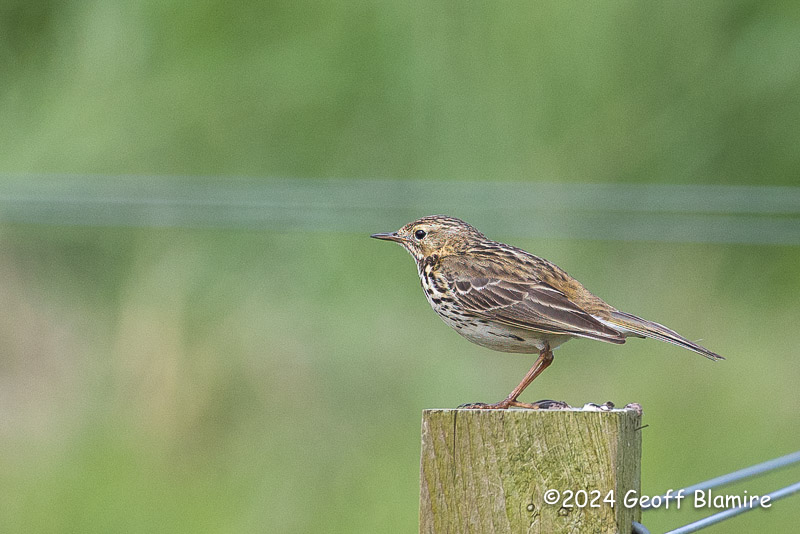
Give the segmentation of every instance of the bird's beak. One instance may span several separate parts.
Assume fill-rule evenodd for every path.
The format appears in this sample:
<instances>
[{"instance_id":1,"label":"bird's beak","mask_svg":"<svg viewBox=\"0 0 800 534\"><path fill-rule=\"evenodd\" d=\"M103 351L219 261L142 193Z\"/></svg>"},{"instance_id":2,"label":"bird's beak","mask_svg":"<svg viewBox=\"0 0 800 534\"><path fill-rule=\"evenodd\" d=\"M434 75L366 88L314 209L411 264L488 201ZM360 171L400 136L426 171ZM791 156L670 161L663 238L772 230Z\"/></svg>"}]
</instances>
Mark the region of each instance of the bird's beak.
<instances>
[{"instance_id":1,"label":"bird's beak","mask_svg":"<svg viewBox=\"0 0 800 534\"><path fill-rule=\"evenodd\" d=\"M377 233L370 236L372 238L391 241L400 243L404 240L395 232L390 233Z\"/></svg>"}]
</instances>

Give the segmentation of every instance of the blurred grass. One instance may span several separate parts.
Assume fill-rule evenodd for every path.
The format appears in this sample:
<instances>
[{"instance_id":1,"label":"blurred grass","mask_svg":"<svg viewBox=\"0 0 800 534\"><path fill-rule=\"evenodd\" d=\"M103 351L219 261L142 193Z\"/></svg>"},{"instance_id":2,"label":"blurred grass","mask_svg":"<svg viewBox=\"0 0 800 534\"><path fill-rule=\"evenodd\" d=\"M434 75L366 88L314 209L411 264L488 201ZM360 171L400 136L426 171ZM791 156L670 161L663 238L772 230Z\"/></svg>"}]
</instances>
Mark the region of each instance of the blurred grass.
<instances>
[{"instance_id":1,"label":"blurred grass","mask_svg":"<svg viewBox=\"0 0 800 534\"><path fill-rule=\"evenodd\" d=\"M201 4L115 1L29 2L5 0L2 64L6 76L0 107L4 127L0 133L4 169L65 172L392 177L573 181L624 181L795 184L797 179L796 122L800 106L795 96L800 74L798 6L752 2L679 2L655 6L638 2L600 2L578 7L549 2L508 4L402 2L389 5L367 2L271 2L245 6L209 1Z\"/></svg>"},{"instance_id":2,"label":"blurred grass","mask_svg":"<svg viewBox=\"0 0 800 534\"><path fill-rule=\"evenodd\" d=\"M303 2L248 3L0 2L0 172L157 174L440 179L799 185L798 6L752 2L562 4ZM0 524L5 532L402 532L416 530L419 411L501 398L528 369L530 358L488 352L461 339L437 319L421 295L412 261L400 249L348 233L254 232L5 225L0 230L0 347ZM558 350L556 363L527 396L581 402L640 402L645 408L643 490L652 495L798 449L796 342L800 250L796 247L513 239L513 243L555 261L616 307L665 323L730 358L716 365L668 345L634 340L621 348L577 340ZM707 532L790 531L800 518L790 499ZM654 533L686 522L694 513L649 512L643 519ZM479 214L458 214L481 228ZM387 220L380 232L408 221Z\"/></svg>"}]
</instances>

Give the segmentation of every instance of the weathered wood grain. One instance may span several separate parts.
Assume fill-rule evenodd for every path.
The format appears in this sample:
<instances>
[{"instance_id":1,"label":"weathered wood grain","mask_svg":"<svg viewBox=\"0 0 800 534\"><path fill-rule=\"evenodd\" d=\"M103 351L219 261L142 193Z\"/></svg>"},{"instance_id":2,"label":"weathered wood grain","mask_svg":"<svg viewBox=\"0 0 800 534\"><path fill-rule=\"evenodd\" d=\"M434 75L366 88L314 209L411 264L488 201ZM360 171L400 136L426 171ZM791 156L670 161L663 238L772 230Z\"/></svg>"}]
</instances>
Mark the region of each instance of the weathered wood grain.
<instances>
[{"instance_id":1,"label":"weathered wood grain","mask_svg":"<svg viewBox=\"0 0 800 534\"><path fill-rule=\"evenodd\" d=\"M640 509L623 507L623 497L628 490L640 491L641 415L635 410L591 411L569 410L427 410L423 412L422 424L420 533L603 533L630 532L632 520L640 520ZM599 507L569 507L544 503L544 494L547 489L600 492ZM610 491L614 492L615 506L602 501Z\"/></svg>"}]
</instances>

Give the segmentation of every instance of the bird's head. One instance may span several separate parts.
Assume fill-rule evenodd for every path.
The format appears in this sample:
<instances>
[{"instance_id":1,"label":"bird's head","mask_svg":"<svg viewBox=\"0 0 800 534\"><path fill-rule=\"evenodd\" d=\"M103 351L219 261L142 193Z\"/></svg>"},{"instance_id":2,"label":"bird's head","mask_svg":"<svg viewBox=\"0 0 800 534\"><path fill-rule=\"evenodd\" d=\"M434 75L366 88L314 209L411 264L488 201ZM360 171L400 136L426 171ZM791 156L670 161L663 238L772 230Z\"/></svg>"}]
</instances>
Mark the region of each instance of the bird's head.
<instances>
[{"instance_id":1,"label":"bird's head","mask_svg":"<svg viewBox=\"0 0 800 534\"><path fill-rule=\"evenodd\" d=\"M385 240L394 241L402 245L419 263L426 257L436 254L440 257L459 253L465 250L475 241L487 239L479 231L467 223L459 219L441 215L434 215L421 218L405 225L396 232L374 234L370 237Z\"/></svg>"}]
</instances>

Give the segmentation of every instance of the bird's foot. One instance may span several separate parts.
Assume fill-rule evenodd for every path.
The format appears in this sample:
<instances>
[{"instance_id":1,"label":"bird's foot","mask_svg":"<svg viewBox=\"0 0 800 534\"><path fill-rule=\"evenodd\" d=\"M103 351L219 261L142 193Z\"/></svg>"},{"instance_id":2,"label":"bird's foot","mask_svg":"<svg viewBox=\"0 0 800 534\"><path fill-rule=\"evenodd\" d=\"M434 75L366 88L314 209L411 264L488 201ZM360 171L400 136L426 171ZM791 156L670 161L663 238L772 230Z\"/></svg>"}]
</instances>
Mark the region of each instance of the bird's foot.
<instances>
[{"instance_id":1,"label":"bird's foot","mask_svg":"<svg viewBox=\"0 0 800 534\"><path fill-rule=\"evenodd\" d=\"M507 398L502 401L493 404L477 403L462 404L457 408L464 409L507 409L512 407L539 410L550 410L565 409L572 408L566 403L561 401L547 400L543 400L532 403L525 403Z\"/></svg>"},{"instance_id":2,"label":"bird's foot","mask_svg":"<svg viewBox=\"0 0 800 534\"><path fill-rule=\"evenodd\" d=\"M511 405L507 399L497 403L492 404L480 403L471 403L463 404L458 406L459 409L486 409L484 410L493 409L506 409Z\"/></svg>"},{"instance_id":3,"label":"bird's foot","mask_svg":"<svg viewBox=\"0 0 800 534\"><path fill-rule=\"evenodd\" d=\"M570 405L563 401L558 401L546 399L531 403L524 403L516 401L512 402L511 406L537 410L550 410L571 409Z\"/></svg>"}]
</instances>

